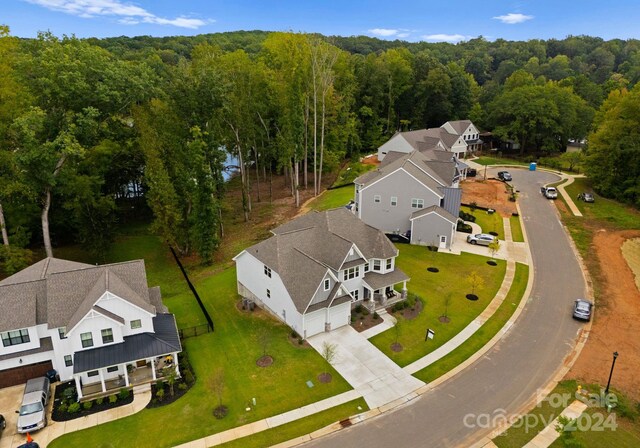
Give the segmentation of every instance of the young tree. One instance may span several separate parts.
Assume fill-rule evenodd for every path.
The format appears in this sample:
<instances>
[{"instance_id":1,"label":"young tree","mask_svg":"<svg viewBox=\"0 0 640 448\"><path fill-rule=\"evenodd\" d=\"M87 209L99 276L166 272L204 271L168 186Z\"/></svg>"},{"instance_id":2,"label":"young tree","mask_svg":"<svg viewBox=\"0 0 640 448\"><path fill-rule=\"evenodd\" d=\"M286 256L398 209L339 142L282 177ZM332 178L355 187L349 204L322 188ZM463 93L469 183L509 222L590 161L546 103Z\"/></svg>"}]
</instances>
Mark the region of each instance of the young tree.
<instances>
[{"instance_id":1,"label":"young tree","mask_svg":"<svg viewBox=\"0 0 640 448\"><path fill-rule=\"evenodd\" d=\"M472 293L471 294L475 295L477 289L479 289L483 287L485 282L483 278L476 272L478 271L472 271L467 278L467 280L470 285L472 289Z\"/></svg>"},{"instance_id":2,"label":"young tree","mask_svg":"<svg viewBox=\"0 0 640 448\"><path fill-rule=\"evenodd\" d=\"M498 239L499 238L494 238L494 239L488 246L489 249L493 258L495 258L495 254L499 251L500 247L500 243Z\"/></svg>"},{"instance_id":3,"label":"young tree","mask_svg":"<svg viewBox=\"0 0 640 448\"><path fill-rule=\"evenodd\" d=\"M212 373L212 374L207 381L207 387L217 398L218 402L218 406L214 410L214 416L219 419L224 418L227 413L227 407L223 405L223 397L226 384L224 372L223 368L216 368Z\"/></svg>"},{"instance_id":4,"label":"young tree","mask_svg":"<svg viewBox=\"0 0 640 448\"><path fill-rule=\"evenodd\" d=\"M335 360L337 356L337 349L338 349L337 345L325 341L322 346L321 355L326 361L328 365L331 365ZM328 371L323 372L325 377L329 375Z\"/></svg>"}]
</instances>

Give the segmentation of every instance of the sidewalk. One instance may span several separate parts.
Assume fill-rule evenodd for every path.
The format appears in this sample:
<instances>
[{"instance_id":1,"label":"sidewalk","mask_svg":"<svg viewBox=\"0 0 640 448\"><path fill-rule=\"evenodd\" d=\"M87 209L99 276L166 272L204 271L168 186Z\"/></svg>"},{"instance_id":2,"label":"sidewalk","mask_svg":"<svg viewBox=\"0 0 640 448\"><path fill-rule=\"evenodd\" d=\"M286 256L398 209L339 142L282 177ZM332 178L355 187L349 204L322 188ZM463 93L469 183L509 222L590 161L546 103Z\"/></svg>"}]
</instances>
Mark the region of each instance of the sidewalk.
<instances>
[{"instance_id":1,"label":"sidewalk","mask_svg":"<svg viewBox=\"0 0 640 448\"><path fill-rule=\"evenodd\" d=\"M570 419L576 419L582 414L587 407L586 403L576 400L563 411L558 418L557 418L546 427L539 433L528 443L523 448L546 448L551 445L554 441L561 436L555 428L561 415Z\"/></svg>"}]
</instances>

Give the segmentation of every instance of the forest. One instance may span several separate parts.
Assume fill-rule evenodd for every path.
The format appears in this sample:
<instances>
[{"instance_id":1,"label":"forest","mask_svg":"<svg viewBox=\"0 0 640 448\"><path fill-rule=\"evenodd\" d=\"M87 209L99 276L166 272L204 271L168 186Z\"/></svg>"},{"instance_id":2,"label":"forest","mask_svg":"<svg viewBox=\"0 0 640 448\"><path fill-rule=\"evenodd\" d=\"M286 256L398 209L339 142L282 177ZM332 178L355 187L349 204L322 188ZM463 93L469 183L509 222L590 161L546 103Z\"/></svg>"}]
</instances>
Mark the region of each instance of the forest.
<instances>
[{"instance_id":1,"label":"forest","mask_svg":"<svg viewBox=\"0 0 640 448\"><path fill-rule=\"evenodd\" d=\"M314 34L254 31L157 38L147 36L81 39L42 32L35 40L12 37L9 27L0 26L0 227L2 231L0 262L6 274L20 269L29 261L28 248L41 248L51 257L55 246L79 241L98 258L110 247L118 221L125 215L150 216L153 231L183 255L196 254L208 264L223 237L221 201L224 197L226 172L231 159L240 179L244 220L250 220L256 184L268 185L273 175L284 175L297 206L301 188L319 194L323 176L337 169L345 160L372 152L397 131L439 126L448 120L469 119L499 140L517 142L519 149L512 157L532 158L561 154L569 140L588 140L580 162L598 194L640 207L640 41L571 36L561 40L489 41L481 37L456 44L392 41L363 37L330 37Z\"/></svg>"}]
</instances>

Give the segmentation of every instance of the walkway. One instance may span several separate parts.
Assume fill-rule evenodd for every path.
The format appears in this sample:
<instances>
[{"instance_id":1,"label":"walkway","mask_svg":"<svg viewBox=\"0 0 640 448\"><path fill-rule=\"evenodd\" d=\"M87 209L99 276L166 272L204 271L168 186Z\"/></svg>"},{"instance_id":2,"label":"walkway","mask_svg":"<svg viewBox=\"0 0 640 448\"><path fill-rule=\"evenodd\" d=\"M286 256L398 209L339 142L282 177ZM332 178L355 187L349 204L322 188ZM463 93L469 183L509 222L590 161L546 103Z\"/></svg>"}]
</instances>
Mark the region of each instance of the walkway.
<instances>
[{"instance_id":1,"label":"walkway","mask_svg":"<svg viewBox=\"0 0 640 448\"><path fill-rule=\"evenodd\" d=\"M571 420L576 419L584 412L588 405L580 401L576 400L563 411L558 418L555 419L529 442L523 448L546 448L549 446L560 436L559 432L555 429L561 415Z\"/></svg>"},{"instance_id":2,"label":"walkway","mask_svg":"<svg viewBox=\"0 0 640 448\"><path fill-rule=\"evenodd\" d=\"M565 182L557 186L557 188L563 197L572 213L576 216L580 217L584 216L582 214L571 197L566 191L565 188L574 182L575 176L571 175L561 174L562 178L566 180Z\"/></svg>"},{"instance_id":3,"label":"walkway","mask_svg":"<svg viewBox=\"0 0 640 448\"><path fill-rule=\"evenodd\" d=\"M132 403L122 406L64 422L58 422L50 420L48 426L33 434L32 438L38 443L41 448L45 448L50 442L61 435L95 426L132 415L144 409L151 400L151 388L149 384L134 387L134 398ZM0 448L15 448L24 443L26 439L25 435L15 434L10 438L6 433L0 440Z\"/></svg>"},{"instance_id":4,"label":"walkway","mask_svg":"<svg viewBox=\"0 0 640 448\"><path fill-rule=\"evenodd\" d=\"M337 371L365 400L370 408L377 408L414 393L414 391L425 384L421 381L415 378L401 368L364 337L349 325L347 325L327 333L320 333L308 339L308 342L321 354L325 343L336 345L336 355L331 364Z\"/></svg>"}]
</instances>

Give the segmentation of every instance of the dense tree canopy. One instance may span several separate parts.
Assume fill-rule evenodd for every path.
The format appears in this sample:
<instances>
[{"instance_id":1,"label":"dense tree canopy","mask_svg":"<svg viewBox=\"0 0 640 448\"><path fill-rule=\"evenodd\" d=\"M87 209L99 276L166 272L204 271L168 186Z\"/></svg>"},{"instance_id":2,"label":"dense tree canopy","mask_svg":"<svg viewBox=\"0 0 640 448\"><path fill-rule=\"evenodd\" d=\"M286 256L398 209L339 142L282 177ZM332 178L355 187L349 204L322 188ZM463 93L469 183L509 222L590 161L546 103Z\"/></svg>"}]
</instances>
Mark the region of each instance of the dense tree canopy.
<instances>
[{"instance_id":1,"label":"dense tree canopy","mask_svg":"<svg viewBox=\"0 0 640 448\"><path fill-rule=\"evenodd\" d=\"M108 249L116 223L132 209L139 213L149 209L154 218L153 229L183 254L197 252L206 263L223 237L221 201L225 193L223 175L230 156L241 177L244 218L250 219L253 201L262 201L261 185L274 173L284 173L295 201L302 187L318 193L323 174L348 156L374 150L397 131L438 126L448 120L471 118L476 125L500 138L518 143L522 153L551 154L562 151L568 139L583 139L591 132L594 111L599 109L589 141L589 172L599 192L638 204L638 107L640 71L640 41L605 40L586 36L570 36L563 40L489 41L481 37L457 44L387 41L362 36L346 37L248 31L191 36L92 39L58 38L45 32L36 39L12 39L7 27L0 27L0 225L4 247L44 246L50 255L57 244L76 239L100 256Z\"/></svg>"}]
</instances>

